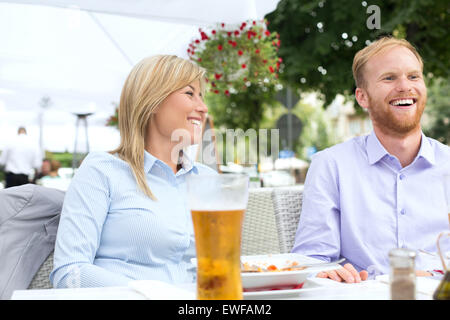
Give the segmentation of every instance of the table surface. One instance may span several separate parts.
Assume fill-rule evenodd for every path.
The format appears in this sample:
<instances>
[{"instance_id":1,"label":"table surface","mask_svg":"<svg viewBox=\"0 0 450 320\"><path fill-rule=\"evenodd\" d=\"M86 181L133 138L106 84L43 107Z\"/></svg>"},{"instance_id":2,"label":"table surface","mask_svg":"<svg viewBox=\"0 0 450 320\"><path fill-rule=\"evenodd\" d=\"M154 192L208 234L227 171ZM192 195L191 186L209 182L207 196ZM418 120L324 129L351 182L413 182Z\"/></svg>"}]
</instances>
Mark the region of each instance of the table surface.
<instances>
[{"instance_id":1,"label":"table surface","mask_svg":"<svg viewBox=\"0 0 450 320\"><path fill-rule=\"evenodd\" d=\"M244 299L278 299L289 300L293 299L310 300L390 300L390 292L389 285L384 282L376 280L370 280L355 284L336 283L328 279L309 279L305 284L303 289L297 290L298 292L293 295L284 295L278 291L271 295L269 291L259 296L246 297L244 292ZM122 287L81 288L59 289L44 289L22 290L15 290L11 298L13 300L142 300L150 298L129 287ZM432 299L432 294L417 291L416 298L419 300L428 300ZM195 293L195 284L185 284L176 286ZM165 295L160 293L156 299L167 300L172 299L168 291Z\"/></svg>"}]
</instances>

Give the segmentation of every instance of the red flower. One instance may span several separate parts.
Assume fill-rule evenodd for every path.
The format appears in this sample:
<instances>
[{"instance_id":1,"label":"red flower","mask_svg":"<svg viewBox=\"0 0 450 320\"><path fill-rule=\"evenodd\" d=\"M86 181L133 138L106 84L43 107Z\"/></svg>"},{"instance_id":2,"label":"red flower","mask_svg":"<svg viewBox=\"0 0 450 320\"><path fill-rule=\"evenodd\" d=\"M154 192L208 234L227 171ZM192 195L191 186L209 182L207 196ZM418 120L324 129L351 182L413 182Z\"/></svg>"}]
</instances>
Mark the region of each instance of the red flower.
<instances>
[{"instance_id":1,"label":"red flower","mask_svg":"<svg viewBox=\"0 0 450 320\"><path fill-rule=\"evenodd\" d=\"M201 32L201 40L209 40L209 38L206 34L205 32Z\"/></svg>"},{"instance_id":2,"label":"red flower","mask_svg":"<svg viewBox=\"0 0 450 320\"><path fill-rule=\"evenodd\" d=\"M237 36L239 35L239 31L237 29L235 32L234 30L234 35Z\"/></svg>"},{"instance_id":3,"label":"red flower","mask_svg":"<svg viewBox=\"0 0 450 320\"><path fill-rule=\"evenodd\" d=\"M216 34L216 31L214 30L213 29L211 33L214 35Z\"/></svg>"},{"instance_id":4,"label":"red flower","mask_svg":"<svg viewBox=\"0 0 450 320\"><path fill-rule=\"evenodd\" d=\"M201 62L203 60L200 58L198 58L198 62Z\"/></svg>"},{"instance_id":5,"label":"red flower","mask_svg":"<svg viewBox=\"0 0 450 320\"><path fill-rule=\"evenodd\" d=\"M235 41L233 41L232 44L233 47L236 47L237 46L237 42Z\"/></svg>"},{"instance_id":6,"label":"red flower","mask_svg":"<svg viewBox=\"0 0 450 320\"><path fill-rule=\"evenodd\" d=\"M250 38L257 35L257 33L251 30L250 29L247 33L247 38L250 39L252 39Z\"/></svg>"},{"instance_id":7,"label":"red flower","mask_svg":"<svg viewBox=\"0 0 450 320\"><path fill-rule=\"evenodd\" d=\"M196 38L195 43L199 44L200 42L201 41L197 39Z\"/></svg>"},{"instance_id":8,"label":"red flower","mask_svg":"<svg viewBox=\"0 0 450 320\"><path fill-rule=\"evenodd\" d=\"M225 27L225 23L221 23L222 28Z\"/></svg>"},{"instance_id":9,"label":"red flower","mask_svg":"<svg viewBox=\"0 0 450 320\"><path fill-rule=\"evenodd\" d=\"M243 51L241 50L240 51L239 49L238 54L240 57L243 53Z\"/></svg>"},{"instance_id":10,"label":"red flower","mask_svg":"<svg viewBox=\"0 0 450 320\"><path fill-rule=\"evenodd\" d=\"M222 74L217 74L216 72L215 76L216 80L219 80L222 76Z\"/></svg>"},{"instance_id":11,"label":"red flower","mask_svg":"<svg viewBox=\"0 0 450 320\"><path fill-rule=\"evenodd\" d=\"M264 58L263 63L266 64L267 62L266 58L265 60Z\"/></svg>"},{"instance_id":12,"label":"red flower","mask_svg":"<svg viewBox=\"0 0 450 320\"><path fill-rule=\"evenodd\" d=\"M256 25L256 21L253 21L252 24L255 25Z\"/></svg>"},{"instance_id":13,"label":"red flower","mask_svg":"<svg viewBox=\"0 0 450 320\"><path fill-rule=\"evenodd\" d=\"M228 37L231 37L232 33L233 32L227 32Z\"/></svg>"},{"instance_id":14,"label":"red flower","mask_svg":"<svg viewBox=\"0 0 450 320\"><path fill-rule=\"evenodd\" d=\"M244 70L246 68L246 64L242 64L241 66Z\"/></svg>"},{"instance_id":15,"label":"red flower","mask_svg":"<svg viewBox=\"0 0 450 320\"><path fill-rule=\"evenodd\" d=\"M261 53L260 52L260 49L256 49L255 52L257 54Z\"/></svg>"},{"instance_id":16,"label":"red flower","mask_svg":"<svg viewBox=\"0 0 450 320\"><path fill-rule=\"evenodd\" d=\"M280 64L283 60L280 56L278 60L280 62Z\"/></svg>"},{"instance_id":17,"label":"red flower","mask_svg":"<svg viewBox=\"0 0 450 320\"><path fill-rule=\"evenodd\" d=\"M268 30L266 30L265 33L266 36L270 36L270 31Z\"/></svg>"},{"instance_id":18,"label":"red flower","mask_svg":"<svg viewBox=\"0 0 450 320\"><path fill-rule=\"evenodd\" d=\"M224 93L226 93L224 94L228 96L229 95L229 91L227 90L226 89Z\"/></svg>"},{"instance_id":19,"label":"red flower","mask_svg":"<svg viewBox=\"0 0 450 320\"><path fill-rule=\"evenodd\" d=\"M214 93L217 94L219 93L219 90L214 90Z\"/></svg>"},{"instance_id":20,"label":"red flower","mask_svg":"<svg viewBox=\"0 0 450 320\"><path fill-rule=\"evenodd\" d=\"M274 68L271 66L269 66L269 70L272 74L274 72Z\"/></svg>"},{"instance_id":21,"label":"red flower","mask_svg":"<svg viewBox=\"0 0 450 320\"><path fill-rule=\"evenodd\" d=\"M223 47L220 43L217 47L217 48L220 52L223 48Z\"/></svg>"}]
</instances>

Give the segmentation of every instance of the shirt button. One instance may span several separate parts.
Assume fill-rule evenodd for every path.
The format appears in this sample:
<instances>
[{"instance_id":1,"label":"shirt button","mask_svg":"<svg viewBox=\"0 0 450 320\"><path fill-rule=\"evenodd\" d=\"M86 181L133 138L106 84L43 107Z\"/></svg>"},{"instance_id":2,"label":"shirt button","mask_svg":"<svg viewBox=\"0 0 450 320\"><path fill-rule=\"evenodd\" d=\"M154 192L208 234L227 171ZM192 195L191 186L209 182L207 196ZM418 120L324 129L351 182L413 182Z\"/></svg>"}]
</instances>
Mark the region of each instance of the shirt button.
<instances>
[{"instance_id":1,"label":"shirt button","mask_svg":"<svg viewBox=\"0 0 450 320\"><path fill-rule=\"evenodd\" d=\"M400 177L400 181L401 180L405 179L405 175L404 174L400 174L399 179Z\"/></svg>"},{"instance_id":2,"label":"shirt button","mask_svg":"<svg viewBox=\"0 0 450 320\"><path fill-rule=\"evenodd\" d=\"M406 213L406 210L404 209L403 209L399 212L403 215L407 214Z\"/></svg>"}]
</instances>

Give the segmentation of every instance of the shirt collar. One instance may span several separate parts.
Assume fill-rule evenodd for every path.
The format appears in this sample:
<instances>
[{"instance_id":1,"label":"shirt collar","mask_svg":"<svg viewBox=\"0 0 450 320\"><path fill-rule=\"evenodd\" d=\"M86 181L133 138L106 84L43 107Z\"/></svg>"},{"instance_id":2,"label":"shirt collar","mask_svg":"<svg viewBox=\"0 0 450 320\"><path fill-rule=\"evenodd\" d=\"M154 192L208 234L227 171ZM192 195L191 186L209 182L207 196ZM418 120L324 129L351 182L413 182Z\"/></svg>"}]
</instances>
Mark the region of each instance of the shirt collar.
<instances>
[{"instance_id":1,"label":"shirt collar","mask_svg":"<svg viewBox=\"0 0 450 320\"><path fill-rule=\"evenodd\" d=\"M366 149L368 156L369 164L372 165L377 162L381 159L386 155L388 154L388 153L378 139L374 131L373 130L369 136L368 136L367 140Z\"/></svg>"},{"instance_id":2,"label":"shirt collar","mask_svg":"<svg viewBox=\"0 0 450 320\"><path fill-rule=\"evenodd\" d=\"M184 170L184 172L188 172L192 169L194 173L198 174L198 169L194 162L189 158L186 152L181 151L180 154L180 158L182 167ZM152 168L156 162L160 162L162 164L164 163L150 153L148 151L144 150L144 169L146 173L150 172Z\"/></svg>"},{"instance_id":3,"label":"shirt collar","mask_svg":"<svg viewBox=\"0 0 450 320\"><path fill-rule=\"evenodd\" d=\"M183 168L185 172L189 172L191 170L196 174L198 174L198 169L193 160L189 157L187 152L181 151L180 154L180 156L182 167Z\"/></svg>"},{"instance_id":4,"label":"shirt collar","mask_svg":"<svg viewBox=\"0 0 450 320\"><path fill-rule=\"evenodd\" d=\"M436 164L435 163L435 156L433 148L429 140L422 131L421 145L418 154L416 158L422 157L423 158L432 165Z\"/></svg>"},{"instance_id":5,"label":"shirt collar","mask_svg":"<svg viewBox=\"0 0 450 320\"><path fill-rule=\"evenodd\" d=\"M155 163L158 159L155 157L150 153L145 150L144 151L144 170L146 173L150 172L150 171Z\"/></svg>"},{"instance_id":6,"label":"shirt collar","mask_svg":"<svg viewBox=\"0 0 450 320\"><path fill-rule=\"evenodd\" d=\"M377 162L385 156L389 154L378 139L374 131L373 130L369 136L368 135L366 147L370 166L371 165ZM424 158L428 162L433 165L435 164L435 159L433 149L429 141L422 131L421 136L421 145L418 153L416 159L420 157Z\"/></svg>"}]
</instances>

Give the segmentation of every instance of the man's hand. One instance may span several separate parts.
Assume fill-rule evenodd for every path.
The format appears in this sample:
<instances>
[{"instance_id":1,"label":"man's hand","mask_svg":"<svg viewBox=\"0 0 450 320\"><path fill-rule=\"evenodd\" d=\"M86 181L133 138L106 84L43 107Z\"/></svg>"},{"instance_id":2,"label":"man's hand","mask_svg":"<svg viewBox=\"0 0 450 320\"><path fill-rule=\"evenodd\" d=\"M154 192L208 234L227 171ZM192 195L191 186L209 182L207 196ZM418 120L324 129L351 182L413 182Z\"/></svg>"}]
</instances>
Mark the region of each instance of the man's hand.
<instances>
[{"instance_id":1,"label":"man's hand","mask_svg":"<svg viewBox=\"0 0 450 320\"><path fill-rule=\"evenodd\" d=\"M358 273L358 272L350 263L346 263L342 268L334 270L321 272L317 273L317 277L322 278L329 278L336 281L341 282L343 281L347 283L358 283L367 280L368 276L368 273L365 269Z\"/></svg>"},{"instance_id":2,"label":"man's hand","mask_svg":"<svg viewBox=\"0 0 450 320\"><path fill-rule=\"evenodd\" d=\"M416 270L416 272L415 270L416 276L423 277L428 277L433 275L429 272L420 270Z\"/></svg>"}]
</instances>

